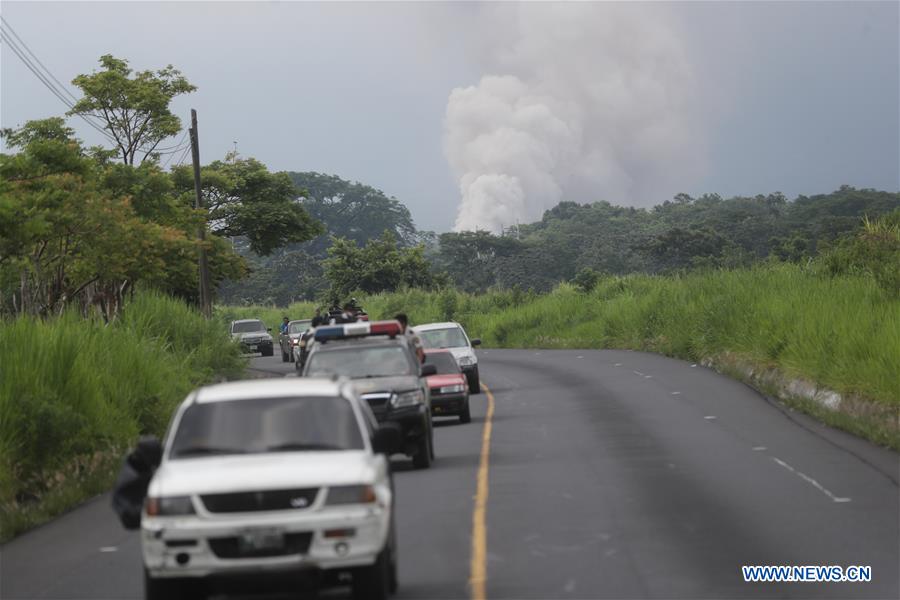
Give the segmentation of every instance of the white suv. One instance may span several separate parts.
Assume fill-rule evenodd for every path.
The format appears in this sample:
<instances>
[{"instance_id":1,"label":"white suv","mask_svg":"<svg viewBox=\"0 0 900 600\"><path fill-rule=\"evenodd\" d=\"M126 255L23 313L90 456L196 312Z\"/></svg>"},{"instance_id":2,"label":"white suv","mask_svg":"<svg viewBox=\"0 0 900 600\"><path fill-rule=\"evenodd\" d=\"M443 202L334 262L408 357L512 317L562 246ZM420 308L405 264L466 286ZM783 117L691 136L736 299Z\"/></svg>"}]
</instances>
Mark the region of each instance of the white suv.
<instances>
[{"instance_id":1,"label":"white suv","mask_svg":"<svg viewBox=\"0 0 900 600\"><path fill-rule=\"evenodd\" d=\"M396 589L396 546L393 518L393 487L387 454L401 444L398 430L379 426L366 403L360 400L347 381L328 379L271 379L229 383L202 388L190 394L176 412L163 446L161 463L150 481L140 525L145 573L145 591L147 599L203 596L202 586L223 576L270 576L313 574L316 580L351 580L356 598L385 598Z\"/></svg>"},{"instance_id":2,"label":"white suv","mask_svg":"<svg viewBox=\"0 0 900 600\"><path fill-rule=\"evenodd\" d=\"M470 339L461 325L455 322L443 322L420 325L413 328L420 338L425 349L448 349L456 359L467 380L470 393L475 394L480 393L480 379L478 367L478 360L473 347L481 345L481 340L477 338Z\"/></svg>"}]
</instances>

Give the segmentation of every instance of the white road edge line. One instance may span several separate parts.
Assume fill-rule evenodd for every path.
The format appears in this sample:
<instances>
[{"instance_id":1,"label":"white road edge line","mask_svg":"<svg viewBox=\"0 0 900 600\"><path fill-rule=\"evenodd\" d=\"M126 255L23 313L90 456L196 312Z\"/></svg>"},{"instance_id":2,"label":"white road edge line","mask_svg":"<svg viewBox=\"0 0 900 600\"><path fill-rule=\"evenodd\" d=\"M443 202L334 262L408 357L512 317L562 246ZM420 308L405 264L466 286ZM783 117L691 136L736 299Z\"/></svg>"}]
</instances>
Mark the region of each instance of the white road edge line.
<instances>
[{"instance_id":1,"label":"white road edge line","mask_svg":"<svg viewBox=\"0 0 900 600\"><path fill-rule=\"evenodd\" d=\"M834 502L839 503L846 503L851 501L851 498L845 497L838 497L811 477L797 470L787 463L773 456L772 459L778 464L807 482L820 491Z\"/></svg>"}]
</instances>

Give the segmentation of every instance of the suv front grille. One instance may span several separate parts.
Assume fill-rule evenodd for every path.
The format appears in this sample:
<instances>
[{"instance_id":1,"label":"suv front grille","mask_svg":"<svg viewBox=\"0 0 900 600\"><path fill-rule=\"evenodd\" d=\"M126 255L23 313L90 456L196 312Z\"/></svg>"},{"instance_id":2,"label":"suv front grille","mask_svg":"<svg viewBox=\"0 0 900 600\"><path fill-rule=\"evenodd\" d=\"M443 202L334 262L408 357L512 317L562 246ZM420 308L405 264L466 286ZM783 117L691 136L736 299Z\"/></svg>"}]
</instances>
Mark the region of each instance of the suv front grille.
<instances>
[{"instance_id":1,"label":"suv front grille","mask_svg":"<svg viewBox=\"0 0 900 600\"><path fill-rule=\"evenodd\" d=\"M260 549L251 549L242 545L239 537L231 537L211 538L207 540L211 550L219 558L226 559L272 557L307 553L312 540L312 532L303 532L284 534L284 546Z\"/></svg>"},{"instance_id":2,"label":"suv front grille","mask_svg":"<svg viewBox=\"0 0 900 600\"><path fill-rule=\"evenodd\" d=\"M201 500L208 511L214 513L228 513L262 511L295 510L307 508L313 504L318 492L318 488L305 488L301 489L273 490L262 491L201 495Z\"/></svg>"},{"instance_id":3,"label":"suv front grille","mask_svg":"<svg viewBox=\"0 0 900 600\"><path fill-rule=\"evenodd\" d=\"M378 392L374 393L362 394L362 399L366 401L369 405L376 417L382 416L387 412L389 403L392 396L391 392Z\"/></svg>"}]
</instances>

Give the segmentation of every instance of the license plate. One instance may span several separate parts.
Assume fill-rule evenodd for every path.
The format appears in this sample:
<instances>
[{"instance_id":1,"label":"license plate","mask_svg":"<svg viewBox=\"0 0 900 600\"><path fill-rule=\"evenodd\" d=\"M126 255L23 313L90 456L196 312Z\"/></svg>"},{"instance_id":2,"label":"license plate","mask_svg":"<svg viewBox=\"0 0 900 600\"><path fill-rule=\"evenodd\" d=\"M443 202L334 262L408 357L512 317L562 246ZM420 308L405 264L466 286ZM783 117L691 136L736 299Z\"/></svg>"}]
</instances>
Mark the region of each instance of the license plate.
<instances>
[{"instance_id":1,"label":"license plate","mask_svg":"<svg viewBox=\"0 0 900 600\"><path fill-rule=\"evenodd\" d=\"M256 530L243 533L239 539L239 545L241 550L245 552L250 552L268 550L275 550L283 548L285 544L283 532L275 530Z\"/></svg>"},{"instance_id":2,"label":"license plate","mask_svg":"<svg viewBox=\"0 0 900 600\"><path fill-rule=\"evenodd\" d=\"M257 345L250 345L249 348L251 350L257 350Z\"/></svg>"}]
</instances>

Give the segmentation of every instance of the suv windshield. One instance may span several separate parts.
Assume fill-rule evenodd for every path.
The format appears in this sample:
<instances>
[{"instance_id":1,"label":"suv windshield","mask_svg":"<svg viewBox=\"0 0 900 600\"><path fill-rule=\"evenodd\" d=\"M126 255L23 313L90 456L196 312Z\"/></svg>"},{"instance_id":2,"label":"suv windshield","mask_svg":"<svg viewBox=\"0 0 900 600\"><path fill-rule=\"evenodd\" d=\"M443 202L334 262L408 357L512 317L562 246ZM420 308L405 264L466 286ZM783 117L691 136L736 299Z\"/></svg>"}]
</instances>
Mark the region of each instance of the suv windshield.
<instances>
[{"instance_id":1,"label":"suv windshield","mask_svg":"<svg viewBox=\"0 0 900 600\"><path fill-rule=\"evenodd\" d=\"M448 352L435 352L426 354L425 360L425 364L433 364L437 369L437 374L452 374L461 372L456 360L452 354Z\"/></svg>"},{"instance_id":2,"label":"suv windshield","mask_svg":"<svg viewBox=\"0 0 900 600\"><path fill-rule=\"evenodd\" d=\"M466 347L469 345L462 331L459 327L450 327L452 328L436 329L418 332L424 348L443 348Z\"/></svg>"},{"instance_id":3,"label":"suv windshield","mask_svg":"<svg viewBox=\"0 0 900 600\"><path fill-rule=\"evenodd\" d=\"M232 333L242 333L266 331L266 326L260 321L257 320L253 321L237 322L232 325Z\"/></svg>"},{"instance_id":4,"label":"suv windshield","mask_svg":"<svg viewBox=\"0 0 900 600\"><path fill-rule=\"evenodd\" d=\"M310 355L306 374L310 376L331 375L341 375L353 378L378 377L413 374L413 365L409 354L406 349L400 346L358 346L336 349L321 350Z\"/></svg>"},{"instance_id":5,"label":"suv windshield","mask_svg":"<svg viewBox=\"0 0 900 600\"><path fill-rule=\"evenodd\" d=\"M309 329L312 320L302 320L300 321L294 321L289 323L288 332L292 334L301 333Z\"/></svg>"},{"instance_id":6,"label":"suv windshield","mask_svg":"<svg viewBox=\"0 0 900 600\"><path fill-rule=\"evenodd\" d=\"M170 458L174 459L216 455L313 450L359 450L364 448L361 432L351 405L346 399L331 397L307 397L303 398L273 398L227 401L192 405L183 414L173 441Z\"/></svg>"}]
</instances>

